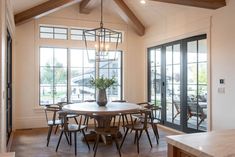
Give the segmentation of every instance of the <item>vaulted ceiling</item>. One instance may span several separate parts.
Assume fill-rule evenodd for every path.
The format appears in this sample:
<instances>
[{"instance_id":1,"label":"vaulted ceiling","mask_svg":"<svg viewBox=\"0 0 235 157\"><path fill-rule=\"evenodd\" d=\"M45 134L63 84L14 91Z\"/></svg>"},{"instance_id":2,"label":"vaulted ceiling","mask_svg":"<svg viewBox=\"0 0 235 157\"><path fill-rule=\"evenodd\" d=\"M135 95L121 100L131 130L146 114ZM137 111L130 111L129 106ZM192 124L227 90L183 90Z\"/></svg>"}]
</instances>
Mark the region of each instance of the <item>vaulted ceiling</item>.
<instances>
[{"instance_id":1,"label":"vaulted ceiling","mask_svg":"<svg viewBox=\"0 0 235 157\"><path fill-rule=\"evenodd\" d=\"M139 0L112 0L112 2L109 0L104 0L104 10L109 10L107 11L118 13L122 19L131 25L140 36L144 35L145 30L145 26L149 26L155 21L161 20L162 16L163 17L171 16L183 11L195 9L194 10L199 11L198 8L208 8L200 10L215 9L225 6L226 4L225 0L145 0L148 2L144 5L140 4ZM101 0L32 0L12 0L14 9L15 19L16 25L26 21L30 20L34 18L40 17L57 10L76 3L80 3L80 13L86 14L92 11L94 8L99 6ZM110 3L113 3L115 8L116 9L110 9ZM194 7L187 7L192 6Z\"/></svg>"}]
</instances>

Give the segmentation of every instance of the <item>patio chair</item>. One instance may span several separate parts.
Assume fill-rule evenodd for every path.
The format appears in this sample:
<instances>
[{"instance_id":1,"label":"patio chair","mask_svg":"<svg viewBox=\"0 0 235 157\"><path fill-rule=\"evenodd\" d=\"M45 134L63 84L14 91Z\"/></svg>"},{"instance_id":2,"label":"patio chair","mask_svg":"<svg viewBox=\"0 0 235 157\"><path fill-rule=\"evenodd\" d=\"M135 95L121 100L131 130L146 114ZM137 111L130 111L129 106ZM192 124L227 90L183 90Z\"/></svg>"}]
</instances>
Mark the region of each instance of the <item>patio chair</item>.
<instances>
[{"instance_id":1,"label":"patio chair","mask_svg":"<svg viewBox=\"0 0 235 157\"><path fill-rule=\"evenodd\" d=\"M207 114L203 111L203 109L199 104L194 102L195 103L189 103L188 106L188 118L191 118L193 116L199 117L200 119L199 124L198 122L198 126L207 118Z\"/></svg>"},{"instance_id":2,"label":"patio chair","mask_svg":"<svg viewBox=\"0 0 235 157\"><path fill-rule=\"evenodd\" d=\"M175 102L173 103L176 110L176 114L174 115L173 120L174 122L174 120L180 113L180 103L179 102Z\"/></svg>"}]
</instances>

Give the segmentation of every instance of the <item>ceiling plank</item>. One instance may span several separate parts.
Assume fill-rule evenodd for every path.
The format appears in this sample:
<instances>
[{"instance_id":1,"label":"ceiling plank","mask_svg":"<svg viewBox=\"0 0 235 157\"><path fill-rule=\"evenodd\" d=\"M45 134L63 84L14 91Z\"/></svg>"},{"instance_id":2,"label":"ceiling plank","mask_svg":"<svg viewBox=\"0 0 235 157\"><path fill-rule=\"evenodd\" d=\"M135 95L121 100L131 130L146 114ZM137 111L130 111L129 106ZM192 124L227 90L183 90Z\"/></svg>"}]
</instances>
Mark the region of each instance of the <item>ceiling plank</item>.
<instances>
[{"instance_id":1,"label":"ceiling plank","mask_svg":"<svg viewBox=\"0 0 235 157\"><path fill-rule=\"evenodd\" d=\"M131 25L140 36L143 36L145 33L145 27L141 22L130 9L123 0L114 0L114 1L117 5L120 8L119 13L125 22L130 23Z\"/></svg>"},{"instance_id":2,"label":"ceiling plank","mask_svg":"<svg viewBox=\"0 0 235 157\"><path fill-rule=\"evenodd\" d=\"M66 7L73 4L77 2L79 2L79 0L50 0L48 1L36 6L24 11L19 13L15 15L15 24L18 25L28 21L34 18L41 17L58 10L64 7Z\"/></svg>"},{"instance_id":3,"label":"ceiling plank","mask_svg":"<svg viewBox=\"0 0 235 157\"><path fill-rule=\"evenodd\" d=\"M91 12L92 8L93 5L94 7L95 0L82 0L79 5L80 5L79 8L80 8L79 11L80 13L87 14Z\"/></svg>"},{"instance_id":4,"label":"ceiling plank","mask_svg":"<svg viewBox=\"0 0 235 157\"><path fill-rule=\"evenodd\" d=\"M183 5L196 7L210 9L216 9L226 6L226 0L152 0L150 1L155 1L169 3Z\"/></svg>"}]
</instances>

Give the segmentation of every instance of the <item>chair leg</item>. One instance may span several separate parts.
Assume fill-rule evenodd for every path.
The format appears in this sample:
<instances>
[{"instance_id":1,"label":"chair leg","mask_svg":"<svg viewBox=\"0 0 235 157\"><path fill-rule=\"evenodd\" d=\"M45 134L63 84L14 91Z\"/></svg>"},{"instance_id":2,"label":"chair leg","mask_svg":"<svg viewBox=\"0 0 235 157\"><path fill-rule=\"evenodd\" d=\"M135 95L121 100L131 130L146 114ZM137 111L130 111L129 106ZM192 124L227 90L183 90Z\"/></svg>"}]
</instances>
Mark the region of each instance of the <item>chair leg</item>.
<instances>
[{"instance_id":1,"label":"chair leg","mask_svg":"<svg viewBox=\"0 0 235 157\"><path fill-rule=\"evenodd\" d=\"M65 131L65 136L68 143L68 145L70 145L70 141L69 141L67 133Z\"/></svg>"},{"instance_id":2,"label":"chair leg","mask_svg":"<svg viewBox=\"0 0 235 157\"><path fill-rule=\"evenodd\" d=\"M84 125L88 126L89 119L88 115L87 117L86 115L83 122L83 126ZM89 127L86 127L86 132L87 130L87 128Z\"/></svg>"},{"instance_id":3,"label":"chair leg","mask_svg":"<svg viewBox=\"0 0 235 157\"><path fill-rule=\"evenodd\" d=\"M96 156L96 154L99 142L100 135L97 134L96 143L95 144L94 157Z\"/></svg>"},{"instance_id":4,"label":"chair leg","mask_svg":"<svg viewBox=\"0 0 235 157\"><path fill-rule=\"evenodd\" d=\"M95 140L93 147L93 151L94 151L96 146L96 142Z\"/></svg>"},{"instance_id":5,"label":"chair leg","mask_svg":"<svg viewBox=\"0 0 235 157\"><path fill-rule=\"evenodd\" d=\"M89 150L90 150L90 147L88 142L86 138L86 136L84 130L82 130L82 135L83 133L84 138Z\"/></svg>"},{"instance_id":6,"label":"chair leg","mask_svg":"<svg viewBox=\"0 0 235 157\"><path fill-rule=\"evenodd\" d=\"M125 139L129 130L129 128L126 128L126 131L123 138L121 143L120 148L121 149Z\"/></svg>"},{"instance_id":7,"label":"chair leg","mask_svg":"<svg viewBox=\"0 0 235 157\"><path fill-rule=\"evenodd\" d=\"M142 135L142 131L143 132L141 129L140 134L138 138L140 139Z\"/></svg>"},{"instance_id":8,"label":"chair leg","mask_svg":"<svg viewBox=\"0 0 235 157\"><path fill-rule=\"evenodd\" d=\"M75 151L75 157L77 154L77 132L74 132L74 139Z\"/></svg>"},{"instance_id":9,"label":"chair leg","mask_svg":"<svg viewBox=\"0 0 235 157\"><path fill-rule=\"evenodd\" d=\"M147 136L151 147L152 149L152 145L150 137L147 129L145 129Z\"/></svg>"},{"instance_id":10,"label":"chair leg","mask_svg":"<svg viewBox=\"0 0 235 157\"><path fill-rule=\"evenodd\" d=\"M152 126L153 130L154 133L156 138L157 144L159 144L159 135L158 131L157 124L153 124Z\"/></svg>"},{"instance_id":11,"label":"chair leg","mask_svg":"<svg viewBox=\"0 0 235 157\"><path fill-rule=\"evenodd\" d=\"M60 125L56 125L56 127L54 133L55 135L57 133L58 127Z\"/></svg>"},{"instance_id":12,"label":"chair leg","mask_svg":"<svg viewBox=\"0 0 235 157\"><path fill-rule=\"evenodd\" d=\"M113 135L115 140L117 151L118 149L119 155L121 157L120 147L119 146L117 136L116 134Z\"/></svg>"},{"instance_id":13,"label":"chair leg","mask_svg":"<svg viewBox=\"0 0 235 157\"><path fill-rule=\"evenodd\" d=\"M72 135L70 131L69 133L70 141L70 145L72 145Z\"/></svg>"},{"instance_id":14,"label":"chair leg","mask_svg":"<svg viewBox=\"0 0 235 157\"><path fill-rule=\"evenodd\" d=\"M138 134L138 130L136 130L137 143L137 151L139 155L139 141Z\"/></svg>"},{"instance_id":15,"label":"chair leg","mask_svg":"<svg viewBox=\"0 0 235 157\"><path fill-rule=\"evenodd\" d=\"M59 146L63 133L63 131L61 131L61 132L58 143L57 142L56 153L57 151Z\"/></svg>"},{"instance_id":16,"label":"chair leg","mask_svg":"<svg viewBox=\"0 0 235 157\"><path fill-rule=\"evenodd\" d=\"M124 115L120 115L122 116L122 124L123 126L125 125L125 119ZM123 128L123 129L125 133L125 127L124 127Z\"/></svg>"},{"instance_id":17,"label":"chair leg","mask_svg":"<svg viewBox=\"0 0 235 157\"><path fill-rule=\"evenodd\" d=\"M136 142L138 139L138 131L136 129L135 133L134 144L136 144Z\"/></svg>"},{"instance_id":18,"label":"chair leg","mask_svg":"<svg viewBox=\"0 0 235 157\"><path fill-rule=\"evenodd\" d=\"M49 144L49 143L52 130L53 126L49 126L48 134L47 139L47 148Z\"/></svg>"}]
</instances>

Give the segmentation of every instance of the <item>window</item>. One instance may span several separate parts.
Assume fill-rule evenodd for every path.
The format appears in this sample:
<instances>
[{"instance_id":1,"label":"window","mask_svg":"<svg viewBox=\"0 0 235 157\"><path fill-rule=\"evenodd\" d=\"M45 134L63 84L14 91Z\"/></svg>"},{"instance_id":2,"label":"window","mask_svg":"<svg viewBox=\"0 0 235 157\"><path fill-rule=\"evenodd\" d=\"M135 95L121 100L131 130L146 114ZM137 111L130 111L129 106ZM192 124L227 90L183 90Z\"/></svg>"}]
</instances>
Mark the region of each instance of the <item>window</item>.
<instances>
[{"instance_id":1,"label":"window","mask_svg":"<svg viewBox=\"0 0 235 157\"><path fill-rule=\"evenodd\" d=\"M40 26L39 33L40 31L40 38L49 39L57 39L68 40L68 28L52 26ZM71 28L70 31L70 39L73 40L80 40L80 41L84 40L83 33L87 28ZM123 34L122 32L118 38L118 35L112 35L108 37L106 37L105 41L107 42L111 42L115 43L119 37L119 40L118 42L121 43L122 41ZM94 34L95 34L95 30L92 36L92 34L86 34L86 40L89 41L95 41L97 40Z\"/></svg>"},{"instance_id":2,"label":"window","mask_svg":"<svg viewBox=\"0 0 235 157\"><path fill-rule=\"evenodd\" d=\"M68 36L68 29L66 28L54 27L44 26L40 26L40 38L53 39L58 39L67 40Z\"/></svg>"},{"instance_id":3,"label":"window","mask_svg":"<svg viewBox=\"0 0 235 157\"><path fill-rule=\"evenodd\" d=\"M70 30L71 32L70 31L71 37L71 39L74 40L84 40L83 34L84 30L85 29L74 29L74 28ZM88 34L86 35L87 37L87 41L95 41L96 40L94 35L90 35Z\"/></svg>"},{"instance_id":4,"label":"window","mask_svg":"<svg viewBox=\"0 0 235 157\"><path fill-rule=\"evenodd\" d=\"M67 95L68 91L67 84L67 76L68 78L67 71L67 54L68 50L67 49L57 48L51 48L43 47L41 48L40 49L40 104L53 104L62 101L67 101Z\"/></svg>"},{"instance_id":5,"label":"window","mask_svg":"<svg viewBox=\"0 0 235 157\"><path fill-rule=\"evenodd\" d=\"M91 50L87 51L82 49L73 49L59 48L45 47L41 47L40 50L40 105L53 104L59 102L82 102L80 101L95 99L95 88L91 86L89 81L91 77L95 77L98 72L106 77L115 77L118 82L117 86L116 86L107 90L107 96L109 100L113 100L122 99L122 65L121 67L122 59L122 55L121 51L116 52L110 52L109 55L118 55L117 60L113 61L105 62L100 62L97 69L95 62L90 62L88 58L88 54L95 57L95 51Z\"/></svg>"},{"instance_id":6,"label":"window","mask_svg":"<svg viewBox=\"0 0 235 157\"><path fill-rule=\"evenodd\" d=\"M117 85L108 89L107 94L109 100L121 100L122 96L121 94L122 94L121 90L122 84L122 55L120 51L116 52L114 51L110 51L109 53L109 57L110 55L113 59L113 56L111 55L116 55L117 60L113 61L103 62L99 62L99 75L102 76L109 78L110 78L114 77L117 81Z\"/></svg>"}]
</instances>

